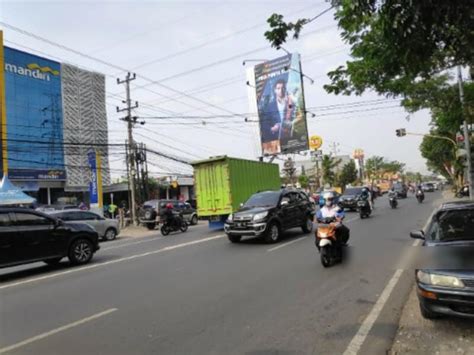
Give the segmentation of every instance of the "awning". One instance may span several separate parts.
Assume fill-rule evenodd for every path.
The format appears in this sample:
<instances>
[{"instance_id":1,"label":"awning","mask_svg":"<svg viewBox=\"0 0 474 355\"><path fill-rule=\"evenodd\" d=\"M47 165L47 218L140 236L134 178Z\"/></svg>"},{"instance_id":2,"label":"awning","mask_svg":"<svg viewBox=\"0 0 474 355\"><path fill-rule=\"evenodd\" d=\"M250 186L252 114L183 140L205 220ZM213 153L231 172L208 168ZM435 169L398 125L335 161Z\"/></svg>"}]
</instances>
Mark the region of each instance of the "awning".
<instances>
[{"instance_id":1,"label":"awning","mask_svg":"<svg viewBox=\"0 0 474 355\"><path fill-rule=\"evenodd\" d=\"M26 194L18 187L11 183L7 176L5 175L0 183L0 205L9 205L26 204L30 204L36 200Z\"/></svg>"}]
</instances>

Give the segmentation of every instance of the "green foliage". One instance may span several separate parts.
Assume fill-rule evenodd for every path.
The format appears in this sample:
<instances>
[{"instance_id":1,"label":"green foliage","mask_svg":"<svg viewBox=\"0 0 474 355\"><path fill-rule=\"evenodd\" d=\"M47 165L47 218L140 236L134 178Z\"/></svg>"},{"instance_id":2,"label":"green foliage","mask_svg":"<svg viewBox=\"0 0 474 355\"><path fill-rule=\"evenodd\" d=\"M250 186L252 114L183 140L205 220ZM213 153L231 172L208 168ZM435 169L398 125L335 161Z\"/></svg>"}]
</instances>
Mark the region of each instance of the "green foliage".
<instances>
[{"instance_id":1,"label":"green foliage","mask_svg":"<svg viewBox=\"0 0 474 355\"><path fill-rule=\"evenodd\" d=\"M335 17L341 30L341 37L350 46L352 60L328 73L332 82L324 87L328 92L338 94L361 94L370 88L381 94L392 95L403 95L411 84L428 80L441 71L456 65L472 65L474 61L474 33L472 25L474 16L474 8L472 1L412 0L331 0L332 5L336 8ZM291 31L296 39L304 26L311 21L304 19L293 22L284 22L282 15L274 14L268 20L271 29L264 34L272 45L277 48L286 41Z\"/></svg>"},{"instance_id":2,"label":"green foliage","mask_svg":"<svg viewBox=\"0 0 474 355\"><path fill-rule=\"evenodd\" d=\"M341 159L336 159L333 157L329 155L324 155L321 163L322 169L322 173L323 183L326 184L333 186L336 181L336 175L334 171L335 168L341 163Z\"/></svg>"},{"instance_id":3,"label":"green foliage","mask_svg":"<svg viewBox=\"0 0 474 355\"><path fill-rule=\"evenodd\" d=\"M368 178L372 181L383 176L383 174L388 173L396 174L397 173L402 173L405 167L405 164L397 161L388 161L383 157L379 156L375 156L366 160L365 166L365 170Z\"/></svg>"},{"instance_id":4,"label":"green foliage","mask_svg":"<svg viewBox=\"0 0 474 355\"><path fill-rule=\"evenodd\" d=\"M304 175L300 175L298 178L298 181L302 189L303 188L307 188L309 184L309 180L308 176Z\"/></svg>"},{"instance_id":5,"label":"green foliage","mask_svg":"<svg viewBox=\"0 0 474 355\"><path fill-rule=\"evenodd\" d=\"M338 177L338 183L343 189L346 185L354 183L357 180L358 176L358 172L354 161L352 159L351 161L344 165L342 170Z\"/></svg>"}]
</instances>

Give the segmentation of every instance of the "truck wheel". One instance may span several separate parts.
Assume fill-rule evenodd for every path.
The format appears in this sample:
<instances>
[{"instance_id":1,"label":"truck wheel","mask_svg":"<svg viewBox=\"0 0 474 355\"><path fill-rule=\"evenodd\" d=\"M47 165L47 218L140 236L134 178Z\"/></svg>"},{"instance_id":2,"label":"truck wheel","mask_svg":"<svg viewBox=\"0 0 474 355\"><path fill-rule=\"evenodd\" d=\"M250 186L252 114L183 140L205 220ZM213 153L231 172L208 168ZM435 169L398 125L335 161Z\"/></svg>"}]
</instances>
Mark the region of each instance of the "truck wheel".
<instances>
[{"instance_id":1,"label":"truck wheel","mask_svg":"<svg viewBox=\"0 0 474 355\"><path fill-rule=\"evenodd\" d=\"M266 231L265 234L264 239L266 243L275 243L279 240L280 234L280 228L277 223L273 222L271 222L268 226Z\"/></svg>"},{"instance_id":2,"label":"truck wheel","mask_svg":"<svg viewBox=\"0 0 474 355\"><path fill-rule=\"evenodd\" d=\"M228 235L228 238L230 242L235 243L239 243L241 240L241 236L237 235Z\"/></svg>"},{"instance_id":3,"label":"truck wheel","mask_svg":"<svg viewBox=\"0 0 474 355\"><path fill-rule=\"evenodd\" d=\"M308 217L305 224L302 227L303 233L307 234L310 233L311 233L313 227L313 223L311 219L311 218Z\"/></svg>"}]
</instances>

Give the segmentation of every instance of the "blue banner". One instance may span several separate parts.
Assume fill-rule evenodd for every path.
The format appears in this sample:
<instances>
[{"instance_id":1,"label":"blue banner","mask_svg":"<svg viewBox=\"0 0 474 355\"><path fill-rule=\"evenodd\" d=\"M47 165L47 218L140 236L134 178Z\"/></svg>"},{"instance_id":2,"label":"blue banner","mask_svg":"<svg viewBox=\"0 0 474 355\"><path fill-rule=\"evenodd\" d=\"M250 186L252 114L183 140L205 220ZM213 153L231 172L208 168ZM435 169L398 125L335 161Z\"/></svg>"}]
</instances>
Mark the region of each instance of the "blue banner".
<instances>
[{"instance_id":1,"label":"blue banner","mask_svg":"<svg viewBox=\"0 0 474 355\"><path fill-rule=\"evenodd\" d=\"M10 179L38 180L65 180L65 173L63 147L63 118L60 63L10 48L4 47L7 126L7 149Z\"/></svg>"},{"instance_id":2,"label":"blue banner","mask_svg":"<svg viewBox=\"0 0 474 355\"><path fill-rule=\"evenodd\" d=\"M90 202L91 206L93 204L98 204L99 202L98 176L97 173L97 164L96 155L95 151L89 151L88 154L88 161L89 167L91 171L91 180L89 184Z\"/></svg>"}]
</instances>

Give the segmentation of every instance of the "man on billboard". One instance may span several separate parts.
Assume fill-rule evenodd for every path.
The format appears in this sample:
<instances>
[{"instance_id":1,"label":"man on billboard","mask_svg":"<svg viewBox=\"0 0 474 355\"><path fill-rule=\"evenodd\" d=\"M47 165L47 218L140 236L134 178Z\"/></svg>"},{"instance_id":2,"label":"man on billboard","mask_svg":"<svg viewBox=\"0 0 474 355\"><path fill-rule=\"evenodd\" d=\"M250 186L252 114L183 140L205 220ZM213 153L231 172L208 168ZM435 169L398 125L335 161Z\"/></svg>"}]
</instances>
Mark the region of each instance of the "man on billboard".
<instances>
[{"instance_id":1,"label":"man on billboard","mask_svg":"<svg viewBox=\"0 0 474 355\"><path fill-rule=\"evenodd\" d=\"M263 109L262 132L262 142L264 145L264 150L270 154L279 152L281 145L283 145L290 139L292 131L292 122L294 118L295 106L293 100L288 94L286 86L286 80L282 78L278 78L273 84L273 99L267 103Z\"/></svg>"}]
</instances>

